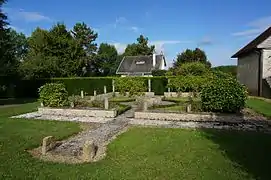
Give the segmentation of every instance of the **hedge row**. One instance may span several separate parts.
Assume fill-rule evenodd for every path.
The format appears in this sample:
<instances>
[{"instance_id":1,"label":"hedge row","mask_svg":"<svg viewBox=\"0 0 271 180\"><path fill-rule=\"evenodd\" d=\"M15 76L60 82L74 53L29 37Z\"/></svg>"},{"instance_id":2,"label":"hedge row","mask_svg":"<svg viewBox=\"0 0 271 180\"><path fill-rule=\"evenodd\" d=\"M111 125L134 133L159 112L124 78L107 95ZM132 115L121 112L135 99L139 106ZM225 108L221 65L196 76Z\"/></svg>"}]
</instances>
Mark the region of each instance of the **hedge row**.
<instances>
[{"instance_id":1,"label":"hedge row","mask_svg":"<svg viewBox=\"0 0 271 180\"><path fill-rule=\"evenodd\" d=\"M112 80L119 77L77 77L79 78L54 78L50 79L30 80L19 80L15 83L9 87L5 88L5 93L0 94L0 98L6 98L10 97L21 98L33 98L38 97L38 88L46 83L53 82L57 82L64 83L69 94L70 95L80 95L80 91L82 90L89 95L92 95L95 89L97 92L97 94L103 93L105 85L107 88L107 92L112 92ZM167 91L168 79L169 78L161 76L161 77L132 77L137 79L141 79L143 80L147 90L148 84L148 79L150 78L152 83L152 91L157 95L163 95L163 93ZM184 80L187 78L191 78L187 81L182 82L189 82L192 77L186 76L188 77L180 77L180 79ZM180 88L184 91L191 91L191 88ZM180 86L187 86L187 83L179 83ZM168 77L171 79L174 77Z\"/></svg>"}]
</instances>

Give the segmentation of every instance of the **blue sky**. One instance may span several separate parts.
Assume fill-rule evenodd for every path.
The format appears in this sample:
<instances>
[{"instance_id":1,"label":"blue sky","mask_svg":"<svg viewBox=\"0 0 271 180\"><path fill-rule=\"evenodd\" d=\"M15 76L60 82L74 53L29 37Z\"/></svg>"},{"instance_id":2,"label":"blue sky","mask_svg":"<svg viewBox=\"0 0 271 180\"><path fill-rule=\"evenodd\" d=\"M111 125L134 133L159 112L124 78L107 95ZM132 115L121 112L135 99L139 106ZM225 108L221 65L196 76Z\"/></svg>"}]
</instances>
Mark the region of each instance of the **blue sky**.
<instances>
[{"instance_id":1,"label":"blue sky","mask_svg":"<svg viewBox=\"0 0 271 180\"><path fill-rule=\"evenodd\" d=\"M76 22L84 22L97 31L99 35L97 42L105 42L113 44L117 47L118 51L122 52L127 44L135 42L137 37L142 34L148 37L151 44L155 45L158 52L163 51L167 58L168 64L171 64L177 53L181 52L188 48L201 47L206 53L213 66L232 64L236 64L235 60L230 58L231 55L258 35L271 25L271 0L181 0L113 0L79 0L75 1L59 0L48 0L44 1L30 0L10 0L4 7L4 10L8 15L11 27L28 35L38 26L44 28L48 29L57 22L63 22L71 29Z\"/></svg>"}]
</instances>

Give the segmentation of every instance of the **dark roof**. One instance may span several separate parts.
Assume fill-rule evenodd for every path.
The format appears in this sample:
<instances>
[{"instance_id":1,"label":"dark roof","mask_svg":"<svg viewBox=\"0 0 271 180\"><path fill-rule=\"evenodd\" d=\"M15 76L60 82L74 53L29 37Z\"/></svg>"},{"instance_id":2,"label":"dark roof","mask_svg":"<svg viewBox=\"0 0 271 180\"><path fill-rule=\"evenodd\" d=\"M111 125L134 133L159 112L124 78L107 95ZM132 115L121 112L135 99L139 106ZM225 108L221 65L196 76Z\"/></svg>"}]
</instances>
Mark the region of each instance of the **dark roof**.
<instances>
[{"instance_id":1,"label":"dark roof","mask_svg":"<svg viewBox=\"0 0 271 180\"><path fill-rule=\"evenodd\" d=\"M155 69L159 69L160 66L163 61L165 62L164 56L162 55L156 55L156 64L154 68L153 65L153 56L151 55L149 56L125 56L121 62L118 68L116 73L119 74L136 74L147 73L151 73L151 71Z\"/></svg>"},{"instance_id":2,"label":"dark roof","mask_svg":"<svg viewBox=\"0 0 271 180\"><path fill-rule=\"evenodd\" d=\"M256 49L259 44L260 44L269 37L271 36L271 27L268 28L268 29L261 34L255 39L248 44L232 56L232 58L236 58L242 55L243 54L248 52L254 49Z\"/></svg>"}]
</instances>

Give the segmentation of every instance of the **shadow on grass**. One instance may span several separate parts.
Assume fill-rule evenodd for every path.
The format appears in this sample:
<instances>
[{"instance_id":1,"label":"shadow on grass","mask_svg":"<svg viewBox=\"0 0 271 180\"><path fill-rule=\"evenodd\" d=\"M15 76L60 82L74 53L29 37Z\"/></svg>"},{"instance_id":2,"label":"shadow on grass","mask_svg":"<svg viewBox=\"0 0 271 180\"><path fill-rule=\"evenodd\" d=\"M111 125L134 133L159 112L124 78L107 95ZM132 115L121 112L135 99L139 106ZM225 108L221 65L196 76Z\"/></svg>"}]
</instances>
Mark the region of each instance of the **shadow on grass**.
<instances>
[{"instance_id":1,"label":"shadow on grass","mask_svg":"<svg viewBox=\"0 0 271 180\"><path fill-rule=\"evenodd\" d=\"M0 99L0 106L5 105L9 105L22 104L31 103L37 101L37 99L33 98L10 98L6 99Z\"/></svg>"},{"instance_id":2,"label":"shadow on grass","mask_svg":"<svg viewBox=\"0 0 271 180\"><path fill-rule=\"evenodd\" d=\"M237 167L235 168L241 168L256 179L262 180L266 180L271 178L271 167L270 169L271 161L271 135L258 132L233 131L225 130L219 130L203 129L204 134L206 138L210 140L219 146L219 148L225 156L231 160Z\"/></svg>"}]
</instances>

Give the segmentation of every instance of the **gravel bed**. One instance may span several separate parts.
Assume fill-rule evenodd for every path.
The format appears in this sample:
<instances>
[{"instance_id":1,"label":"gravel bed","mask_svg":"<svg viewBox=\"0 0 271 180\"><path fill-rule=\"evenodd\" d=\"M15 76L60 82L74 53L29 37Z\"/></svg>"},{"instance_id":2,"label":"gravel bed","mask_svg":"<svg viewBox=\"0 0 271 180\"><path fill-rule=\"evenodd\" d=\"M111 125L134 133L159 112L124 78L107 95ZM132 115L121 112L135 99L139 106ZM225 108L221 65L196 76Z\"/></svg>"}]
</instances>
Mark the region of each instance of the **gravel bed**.
<instances>
[{"instance_id":1,"label":"gravel bed","mask_svg":"<svg viewBox=\"0 0 271 180\"><path fill-rule=\"evenodd\" d=\"M83 122L101 123L107 123L113 120L114 120L114 118L110 118L94 117L82 117L68 116L64 116L48 115L44 115L38 112L31 112L33 113L29 113L16 116L12 116L11 118L22 118L36 120L48 120L65 121Z\"/></svg>"},{"instance_id":2,"label":"gravel bed","mask_svg":"<svg viewBox=\"0 0 271 180\"><path fill-rule=\"evenodd\" d=\"M233 122L191 122L171 121L152 120L138 119L130 119L128 123L132 125L153 126L169 128L196 128L198 129L203 128L224 129L231 129L235 130L252 131L271 132L271 126L269 123L258 121L253 121Z\"/></svg>"}]
</instances>

